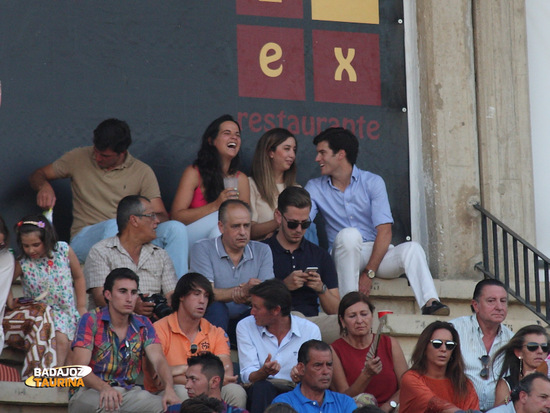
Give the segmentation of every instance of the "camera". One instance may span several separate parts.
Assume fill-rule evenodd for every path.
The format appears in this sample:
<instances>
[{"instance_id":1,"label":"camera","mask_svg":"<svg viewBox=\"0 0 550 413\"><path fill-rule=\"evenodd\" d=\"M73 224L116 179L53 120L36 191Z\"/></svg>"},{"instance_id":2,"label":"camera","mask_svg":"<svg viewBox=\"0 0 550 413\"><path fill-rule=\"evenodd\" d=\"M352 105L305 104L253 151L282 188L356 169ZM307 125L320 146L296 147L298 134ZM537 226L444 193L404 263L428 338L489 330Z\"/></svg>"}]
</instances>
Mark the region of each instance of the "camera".
<instances>
[{"instance_id":1,"label":"camera","mask_svg":"<svg viewBox=\"0 0 550 413\"><path fill-rule=\"evenodd\" d=\"M155 304L153 312L157 319L160 319L171 314L173 312L172 308L168 305L167 300L162 294L155 293L150 296L146 297L142 294L140 294L140 298L141 298L143 302L150 302Z\"/></svg>"}]
</instances>

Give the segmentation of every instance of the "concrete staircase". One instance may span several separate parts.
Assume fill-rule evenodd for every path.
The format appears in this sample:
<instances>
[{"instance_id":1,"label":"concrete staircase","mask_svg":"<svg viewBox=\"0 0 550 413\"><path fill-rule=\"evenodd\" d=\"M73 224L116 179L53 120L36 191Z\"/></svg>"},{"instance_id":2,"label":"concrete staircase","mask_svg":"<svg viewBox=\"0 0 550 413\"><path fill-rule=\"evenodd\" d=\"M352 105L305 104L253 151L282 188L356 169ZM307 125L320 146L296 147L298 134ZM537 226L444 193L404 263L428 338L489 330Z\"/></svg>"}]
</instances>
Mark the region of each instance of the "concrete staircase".
<instances>
[{"instance_id":1,"label":"concrete staircase","mask_svg":"<svg viewBox=\"0 0 550 413\"><path fill-rule=\"evenodd\" d=\"M470 303L476 281L455 280L435 281L436 288L441 300L451 308L451 315L447 317L423 316L404 277L396 280L385 280L375 279L372 291L371 297L376 307L376 313L381 310L390 310L394 313L387 316L387 324L383 331L397 338L402 346L407 361L409 361L418 336L427 325L436 319L445 320L450 320L459 316L471 314ZM11 413L29 413L34 412L59 413L67 411L67 391L63 389L36 389L27 387L22 383L9 383L5 382L0 384L0 412ZM528 324L540 323L539 319L515 300L510 298L508 316L505 324L514 331ZM22 354L7 349L0 356L0 361L20 367L22 359ZM378 319L375 315L374 331L378 326Z\"/></svg>"}]
</instances>

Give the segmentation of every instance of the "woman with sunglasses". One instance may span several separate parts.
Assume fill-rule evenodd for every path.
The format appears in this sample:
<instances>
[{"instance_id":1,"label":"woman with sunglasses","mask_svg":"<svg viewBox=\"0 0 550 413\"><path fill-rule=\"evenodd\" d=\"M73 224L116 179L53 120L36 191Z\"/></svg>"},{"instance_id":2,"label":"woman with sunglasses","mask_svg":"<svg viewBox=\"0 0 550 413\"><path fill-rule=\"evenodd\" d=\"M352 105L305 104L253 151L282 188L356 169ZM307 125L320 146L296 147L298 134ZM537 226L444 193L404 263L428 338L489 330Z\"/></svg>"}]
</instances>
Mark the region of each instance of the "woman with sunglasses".
<instances>
[{"instance_id":1,"label":"woman with sunglasses","mask_svg":"<svg viewBox=\"0 0 550 413\"><path fill-rule=\"evenodd\" d=\"M449 322L435 321L426 327L419 337L411 358L412 368L403 375L401 384L400 405L399 413L415 413L428 411L435 413L452 413L464 410L479 410L479 401L473 385L464 372L464 364L460 350L459 336L455 328Z\"/></svg>"},{"instance_id":2,"label":"woman with sunglasses","mask_svg":"<svg viewBox=\"0 0 550 413\"><path fill-rule=\"evenodd\" d=\"M545 359L547 358L549 352L548 335L546 331L542 326L536 325L530 325L524 327L517 331L510 341L497 352L494 357L494 365L498 362L502 365L498 379L495 394L495 407L504 404L508 402L512 391L519 383L522 378L535 371L540 367L546 367Z\"/></svg>"},{"instance_id":3,"label":"woman with sunglasses","mask_svg":"<svg viewBox=\"0 0 550 413\"><path fill-rule=\"evenodd\" d=\"M250 192L250 203L252 210L251 238L255 240L262 240L269 237L279 228L274 218L274 213L277 203L277 197L286 187L296 185L296 157L297 143L295 138L287 129L279 128L274 128L263 134L256 146L252 162L251 174L249 178Z\"/></svg>"},{"instance_id":4,"label":"woman with sunglasses","mask_svg":"<svg viewBox=\"0 0 550 413\"><path fill-rule=\"evenodd\" d=\"M184 170L172 206L171 217L187 225L189 248L197 241L204 238L212 238L219 235L218 224L218 208L227 199L239 199L245 202L249 202L249 187L246 175L238 170L240 162L239 153L241 146L241 127L230 115L223 115L210 123L203 134L200 148L196 160Z\"/></svg>"},{"instance_id":5,"label":"woman with sunglasses","mask_svg":"<svg viewBox=\"0 0 550 413\"><path fill-rule=\"evenodd\" d=\"M342 337L332 343L333 355L333 378L332 385L335 390L353 397L366 393L373 395L384 412L391 412L399 403L401 377L408 367L402 350L397 340L389 336L381 335L376 352L374 357L367 357L375 338L372 329L374 306L364 294L354 291L345 295L340 302L338 312L338 321Z\"/></svg>"}]
</instances>

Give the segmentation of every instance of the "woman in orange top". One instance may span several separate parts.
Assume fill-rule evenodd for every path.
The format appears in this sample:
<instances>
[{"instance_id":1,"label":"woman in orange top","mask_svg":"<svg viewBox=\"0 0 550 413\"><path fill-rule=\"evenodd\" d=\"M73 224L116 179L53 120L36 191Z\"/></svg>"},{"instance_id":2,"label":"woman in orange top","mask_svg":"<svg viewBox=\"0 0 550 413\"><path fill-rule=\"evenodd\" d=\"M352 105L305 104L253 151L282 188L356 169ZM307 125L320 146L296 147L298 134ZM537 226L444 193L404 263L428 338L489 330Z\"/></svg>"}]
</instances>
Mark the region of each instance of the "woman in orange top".
<instances>
[{"instance_id":1,"label":"woman in orange top","mask_svg":"<svg viewBox=\"0 0 550 413\"><path fill-rule=\"evenodd\" d=\"M420 412L439 413L453 413L464 410L479 410L479 401L473 385L464 372L464 364L460 350L459 336L455 328L449 323L441 321L435 321L426 327L419 338L412 355L412 368L402 376L400 399L400 413L416 413Z\"/></svg>"}]
</instances>

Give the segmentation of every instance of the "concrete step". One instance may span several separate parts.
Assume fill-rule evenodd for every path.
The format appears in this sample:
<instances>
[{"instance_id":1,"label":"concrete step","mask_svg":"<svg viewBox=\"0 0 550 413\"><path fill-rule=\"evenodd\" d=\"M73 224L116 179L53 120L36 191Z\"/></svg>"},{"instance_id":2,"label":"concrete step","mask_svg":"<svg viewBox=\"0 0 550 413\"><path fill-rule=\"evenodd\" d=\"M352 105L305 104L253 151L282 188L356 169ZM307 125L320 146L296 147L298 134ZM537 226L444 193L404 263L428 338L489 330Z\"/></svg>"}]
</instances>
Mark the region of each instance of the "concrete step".
<instances>
[{"instance_id":1,"label":"concrete step","mask_svg":"<svg viewBox=\"0 0 550 413\"><path fill-rule=\"evenodd\" d=\"M41 389L27 387L24 383L2 382L0 389L0 412L5 413L43 413L66 413L68 402L68 390L55 388Z\"/></svg>"}]
</instances>

